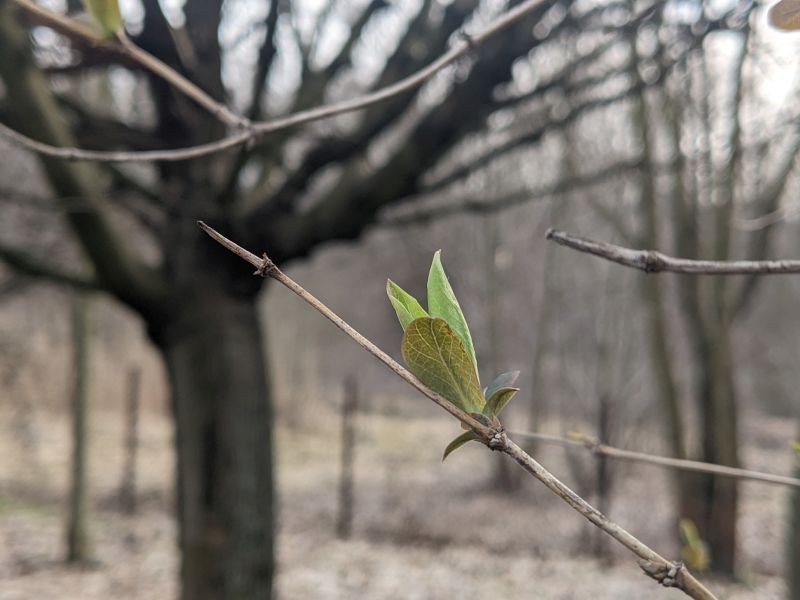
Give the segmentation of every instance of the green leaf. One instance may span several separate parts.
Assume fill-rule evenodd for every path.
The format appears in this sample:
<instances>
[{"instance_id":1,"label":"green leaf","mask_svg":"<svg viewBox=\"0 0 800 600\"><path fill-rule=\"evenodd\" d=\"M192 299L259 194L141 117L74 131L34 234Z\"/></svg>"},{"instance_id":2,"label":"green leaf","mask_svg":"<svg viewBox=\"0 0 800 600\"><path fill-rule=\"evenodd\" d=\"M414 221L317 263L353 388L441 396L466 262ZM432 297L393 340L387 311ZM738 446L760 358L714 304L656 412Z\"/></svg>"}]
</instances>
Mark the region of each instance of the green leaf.
<instances>
[{"instance_id":1,"label":"green leaf","mask_svg":"<svg viewBox=\"0 0 800 600\"><path fill-rule=\"evenodd\" d=\"M444 319L439 318L423 317L412 321L405 330L402 342L402 354L409 368L423 383L466 412L481 412L486 402L481 392L474 365L461 340Z\"/></svg>"},{"instance_id":2,"label":"green leaf","mask_svg":"<svg viewBox=\"0 0 800 600\"><path fill-rule=\"evenodd\" d=\"M117 0L82 0L87 11L94 19L104 37L108 37L121 29L123 23L118 2Z\"/></svg>"},{"instance_id":3,"label":"green leaf","mask_svg":"<svg viewBox=\"0 0 800 600\"><path fill-rule=\"evenodd\" d=\"M511 387L504 387L496 390L488 399L483 411L483 414L490 416L498 416L508 403L519 390L519 388Z\"/></svg>"},{"instance_id":4,"label":"green leaf","mask_svg":"<svg viewBox=\"0 0 800 600\"><path fill-rule=\"evenodd\" d=\"M394 308L403 329L404 331L410 322L417 318L429 316L416 299L401 288L389 278L386 288L387 294L391 303Z\"/></svg>"},{"instance_id":5,"label":"green leaf","mask_svg":"<svg viewBox=\"0 0 800 600\"><path fill-rule=\"evenodd\" d=\"M517 370L515 371L506 372L497 376L484 390L484 395L487 400L502 388L509 388L513 387L521 372Z\"/></svg>"},{"instance_id":6,"label":"green leaf","mask_svg":"<svg viewBox=\"0 0 800 600\"><path fill-rule=\"evenodd\" d=\"M431 316L444 319L460 338L467 352L471 359L477 375L477 363L473 343L466 320L442 266L441 259L441 253L439 249L434 255L427 282L428 310Z\"/></svg>"},{"instance_id":7,"label":"green leaf","mask_svg":"<svg viewBox=\"0 0 800 600\"><path fill-rule=\"evenodd\" d=\"M470 441L477 440L478 436L472 431L467 431L456 438L452 441L448 445L444 451L443 455L442 460L443 461L454 451Z\"/></svg>"},{"instance_id":8,"label":"green leaf","mask_svg":"<svg viewBox=\"0 0 800 600\"><path fill-rule=\"evenodd\" d=\"M684 543L680 553L682 558L693 570L703 571L707 570L710 564L710 557L707 544L700 536L695 524L692 520L683 517L679 522L679 528L682 539Z\"/></svg>"},{"instance_id":9,"label":"green leaf","mask_svg":"<svg viewBox=\"0 0 800 600\"><path fill-rule=\"evenodd\" d=\"M792 447L796 453L800 454L800 441L796 441L792 443Z\"/></svg>"}]
</instances>

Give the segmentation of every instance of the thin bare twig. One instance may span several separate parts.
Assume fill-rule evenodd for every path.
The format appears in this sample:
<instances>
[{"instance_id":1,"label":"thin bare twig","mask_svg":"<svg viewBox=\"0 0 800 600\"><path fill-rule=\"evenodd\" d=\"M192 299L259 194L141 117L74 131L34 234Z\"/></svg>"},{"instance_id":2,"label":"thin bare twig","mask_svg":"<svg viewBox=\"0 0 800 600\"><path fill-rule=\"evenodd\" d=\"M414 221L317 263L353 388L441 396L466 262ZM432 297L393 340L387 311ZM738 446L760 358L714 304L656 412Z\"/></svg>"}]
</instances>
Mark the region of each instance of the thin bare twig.
<instances>
[{"instance_id":1,"label":"thin bare twig","mask_svg":"<svg viewBox=\"0 0 800 600\"><path fill-rule=\"evenodd\" d=\"M163 79L176 89L202 106L226 125L247 128L251 124L248 120L235 114L225 106L215 100L203 90L157 58L133 43L123 31L119 31L115 36L106 39L99 37L93 29L69 17L54 12L40 6L31 0L13 0L18 7L39 21L72 39L76 39L91 47L102 47L116 51Z\"/></svg>"},{"instance_id":2,"label":"thin bare twig","mask_svg":"<svg viewBox=\"0 0 800 600\"><path fill-rule=\"evenodd\" d=\"M458 59L470 53L487 40L520 20L542 5L546 0L527 0L502 14L479 33L463 37L447 52L422 69L395 83L370 93L348 100L301 111L274 120L255 122L247 129L213 142L178 149L143 151L100 151L86 150L74 147L59 147L39 142L0 124L0 135L35 152L48 156L71 160L82 160L102 162L166 161L181 161L217 153L253 141L276 131L362 109L385 101L396 96L417 88ZM30 0L14 0L20 4Z\"/></svg>"},{"instance_id":3,"label":"thin bare twig","mask_svg":"<svg viewBox=\"0 0 800 600\"><path fill-rule=\"evenodd\" d=\"M227 125L246 129L250 127L250 120L236 114L224 105L213 98L203 90L157 58L132 42L122 30L117 35L117 39L127 55L139 64L154 74L163 79L179 91L199 104L219 120Z\"/></svg>"},{"instance_id":4,"label":"thin bare twig","mask_svg":"<svg viewBox=\"0 0 800 600\"><path fill-rule=\"evenodd\" d=\"M423 384L416 377L342 319L320 301L281 271L265 254L261 259L202 222L197 223L214 240L255 267L255 275L269 276L287 287L332 322L366 350L372 354L408 383L475 432L483 443L493 450L505 453L588 520L639 557L639 565L646 574L666 587L675 587L696 600L715 600L715 596L696 579L682 563L667 560L600 512L579 496L508 438L502 426L497 428L484 425Z\"/></svg>"},{"instance_id":5,"label":"thin bare twig","mask_svg":"<svg viewBox=\"0 0 800 600\"><path fill-rule=\"evenodd\" d=\"M591 437L580 433L570 434L566 437L535 432L515 432L510 432L514 437L539 441L570 447L580 447L595 454L617 459L665 467L679 470L699 472L744 480L748 480L791 487L800 488L800 479L788 476L777 475L753 470L731 467L712 463L667 457L622 449L606 445Z\"/></svg>"},{"instance_id":6,"label":"thin bare twig","mask_svg":"<svg viewBox=\"0 0 800 600\"><path fill-rule=\"evenodd\" d=\"M800 273L800 260L776 260L754 261L747 260L727 261L696 260L671 257L660 252L652 250L635 250L612 244L572 235L562 231L551 229L546 232L546 238L566 247L582 252L594 255L619 264L641 270L648 273L667 272L688 274L719 275L770 274L793 274Z\"/></svg>"},{"instance_id":7,"label":"thin bare twig","mask_svg":"<svg viewBox=\"0 0 800 600\"><path fill-rule=\"evenodd\" d=\"M286 275L265 256L261 259L202 222L198 222L199 226L211 237L229 250L258 269L255 274L271 277L287 287L321 313L360 345L389 367L393 371L430 399L466 425L473 429L488 441L494 436L495 432L427 387L410 372L357 331L316 298Z\"/></svg>"}]
</instances>

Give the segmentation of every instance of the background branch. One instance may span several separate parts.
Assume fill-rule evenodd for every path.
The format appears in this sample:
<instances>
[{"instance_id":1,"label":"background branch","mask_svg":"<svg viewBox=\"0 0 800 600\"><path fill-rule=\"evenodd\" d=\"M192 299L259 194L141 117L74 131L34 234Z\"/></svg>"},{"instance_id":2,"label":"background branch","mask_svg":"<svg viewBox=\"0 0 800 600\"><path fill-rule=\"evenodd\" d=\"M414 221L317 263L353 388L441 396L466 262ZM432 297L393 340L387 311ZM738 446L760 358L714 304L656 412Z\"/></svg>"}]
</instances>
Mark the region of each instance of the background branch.
<instances>
[{"instance_id":1,"label":"background branch","mask_svg":"<svg viewBox=\"0 0 800 600\"><path fill-rule=\"evenodd\" d=\"M0 259L15 270L25 275L55 283L85 290L96 290L101 289L100 283L92 277L84 275L70 273L62 271L53 265L32 256L27 253L4 245L0 245Z\"/></svg>"},{"instance_id":2,"label":"background branch","mask_svg":"<svg viewBox=\"0 0 800 600\"><path fill-rule=\"evenodd\" d=\"M353 99L301 111L276 119L254 123L247 129L216 141L178 149L147 151L93 151L72 147L60 147L36 141L0 123L0 135L16 143L43 155L71 160L115 162L150 161L180 161L217 153L258 139L272 132L358 110L384 101L420 86L446 67L473 50L479 45L523 18L544 3L545 0L528 0L504 13L478 34L468 36L454 44L450 50L419 71L391 85ZM27 0L14 0L21 3Z\"/></svg>"},{"instance_id":3,"label":"background branch","mask_svg":"<svg viewBox=\"0 0 800 600\"><path fill-rule=\"evenodd\" d=\"M794 477L784 476L704 462L660 456L647 453L626 450L607 445L594 438L578 433L573 433L566 437L543 433L514 431L509 433L514 437L571 447L580 447L595 454L617 459L688 471L699 472L745 480L749 480L791 487L800 488L800 479Z\"/></svg>"},{"instance_id":4,"label":"background branch","mask_svg":"<svg viewBox=\"0 0 800 600\"><path fill-rule=\"evenodd\" d=\"M594 255L619 264L648 272L670 272L688 274L725 275L767 274L789 274L800 273L800 260L729 261L696 260L671 257L654 250L635 250L612 244L572 235L562 231L551 229L546 232L546 238L566 247L585 253Z\"/></svg>"},{"instance_id":5,"label":"background branch","mask_svg":"<svg viewBox=\"0 0 800 600\"><path fill-rule=\"evenodd\" d=\"M30 0L14 0L15 4L22 10L38 19L44 24L72 39L78 39L91 47L101 46L114 48L138 64L166 81L173 87L199 104L224 123L230 126L249 127L249 121L235 114L222 104L215 100L196 85L154 56L133 43L123 31L118 32L114 37L116 44L101 38L90 28L70 18L40 7Z\"/></svg>"}]
</instances>

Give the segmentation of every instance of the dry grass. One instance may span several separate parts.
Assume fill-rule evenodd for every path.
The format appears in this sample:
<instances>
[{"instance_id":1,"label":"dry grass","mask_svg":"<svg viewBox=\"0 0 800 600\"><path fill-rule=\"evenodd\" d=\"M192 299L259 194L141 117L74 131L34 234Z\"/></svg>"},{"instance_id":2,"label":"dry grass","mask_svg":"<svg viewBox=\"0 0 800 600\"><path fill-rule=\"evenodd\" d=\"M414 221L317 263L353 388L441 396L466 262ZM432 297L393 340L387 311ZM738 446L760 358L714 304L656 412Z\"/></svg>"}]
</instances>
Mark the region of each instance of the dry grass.
<instances>
[{"instance_id":1,"label":"dry grass","mask_svg":"<svg viewBox=\"0 0 800 600\"><path fill-rule=\"evenodd\" d=\"M282 600L314 598L404 598L604 599L677 598L678 592L656 589L624 554L615 553L607 563L583 554L591 530L534 481L526 481L521 491L512 496L490 491L495 457L478 446L455 453L443 466L439 460L441 448L459 428L444 418L360 416L356 469L355 529L352 541L340 541L334 537L338 452L336 418L313 431L279 428L277 446L281 497L278 590ZM92 531L97 564L80 570L62 566L62 514L68 446L66 416L57 412L37 416L35 448L21 446L10 414L0 412L0 575L0 600L41 598L122 599L175 598L177 560L174 525L171 518L173 473L170 422L154 410L143 414L139 478L142 507L137 517L121 516L113 501L122 466L121 415L107 410L93 415L91 489L95 502ZM771 486L744 484L741 520L743 583L712 585L725 598L764 600L783 597L780 536L784 522L785 490ZM662 471L648 467L624 466L611 515L660 551L675 555L669 536L669 514L662 502L667 483ZM775 448L747 447L749 466L789 471ZM758 431L771 431L770 439L791 435L791 423L761 419L752 438L759 441ZM541 459L557 473L570 480L562 449L546 448Z\"/></svg>"}]
</instances>

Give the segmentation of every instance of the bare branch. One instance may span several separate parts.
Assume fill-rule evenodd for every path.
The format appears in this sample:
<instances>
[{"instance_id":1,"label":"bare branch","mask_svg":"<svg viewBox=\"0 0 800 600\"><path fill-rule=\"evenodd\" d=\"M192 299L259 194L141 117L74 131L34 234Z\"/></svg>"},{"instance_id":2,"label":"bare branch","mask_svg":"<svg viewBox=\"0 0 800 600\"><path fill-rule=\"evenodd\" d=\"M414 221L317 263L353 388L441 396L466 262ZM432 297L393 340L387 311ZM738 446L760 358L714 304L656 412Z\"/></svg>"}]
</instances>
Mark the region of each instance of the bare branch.
<instances>
[{"instance_id":1,"label":"bare branch","mask_svg":"<svg viewBox=\"0 0 800 600\"><path fill-rule=\"evenodd\" d=\"M678 588L688 596L697 600L715 600L715 596L696 579L683 564L669 561L605 516L579 496L508 438L503 428L484 425L423 384L411 373L357 331L311 294L281 271L266 255L260 258L233 242L202 222L197 223L214 240L255 267L255 275L269 276L287 287L333 323L363 348L372 354L412 386L475 432L483 443L493 450L507 454L585 518L623 545L640 558L639 565L646 574L665 586Z\"/></svg>"},{"instance_id":2,"label":"bare branch","mask_svg":"<svg viewBox=\"0 0 800 600\"><path fill-rule=\"evenodd\" d=\"M593 438L579 433L571 434L567 437L534 432L509 432L515 437L571 447L580 447L595 454L617 459L665 467L680 470L698 472L744 480L748 480L791 487L800 488L800 479L793 477L778 475L745 469L692 460L680 459L621 449L604 444Z\"/></svg>"},{"instance_id":3,"label":"bare branch","mask_svg":"<svg viewBox=\"0 0 800 600\"><path fill-rule=\"evenodd\" d=\"M251 125L249 120L234 113L224 105L214 99L199 87L151 54L134 44L122 30L117 35L118 41L128 56L148 70L166 81L173 87L199 104L223 123L230 126L247 128Z\"/></svg>"},{"instance_id":4,"label":"bare branch","mask_svg":"<svg viewBox=\"0 0 800 600\"><path fill-rule=\"evenodd\" d=\"M0 249L0 260L19 273L32 277L63 285L85 290L97 290L102 288L94 278L62 271L53 265L38 259L22 251L3 245Z\"/></svg>"},{"instance_id":5,"label":"bare branch","mask_svg":"<svg viewBox=\"0 0 800 600\"><path fill-rule=\"evenodd\" d=\"M37 5L31 0L14 0L15 4L27 13L32 15L48 26L72 39L78 39L91 47L100 46L114 48L138 64L166 81L176 89L202 106L221 121L229 126L248 127L249 121L233 113L226 107L212 98L204 91L170 67L132 42L122 30L115 35L116 43L101 38L90 28L68 17L47 10Z\"/></svg>"},{"instance_id":6,"label":"bare branch","mask_svg":"<svg viewBox=\"0 0 800 600\"><path fill-rule=\"evenodd\" d=\"M384 101L420 86L461 57L471 52L480 44L517 22L543 4L545 0L527 0L501 15L482 31L457 42L450 50L419 71L391 85L353 99L301 111L273 120L253 123L248 129L213 142L173 150L135 151L94 151L71 147L59 147L39 142L0 124L0 135L18 144L43 155L70 160L114 162L152 161L181 161L217 153L258 139L272 132L358 110ZM29 0L14 0L23 3Z\"/></svg>"},{"instance_id":7,"label":"bare branch","mask_svg":"<svg viewBox=\"0 0 800 600\"><path fill-rule=\"evenodd\" d=\"M566 247L603 258L610 261L650 273L659 272L670 272L688 274L726 275L767 274L793 274L800 273L800 260L746 261L716 261L675 258L653 250L635 250L616 245L571 235L565 232L551 229L546 232L546 238Z\"/></svg>"},{"instance_id":8,"label":"bare branch","mask_svg":"<svg viewBox=\"0 0 800 600\"><path fill-rule=\"evenodd\" d=\"M635 159L612 164L599 171L557 182L537 189L513 191L489 201L484 200L482 196L461 200L455 203L420 209L400 215L387 217L380 222L383 226L400 227L431 222L443 218L465 213L488 214L505 210L530 202L543 199L573 190L595 185L617 176L641 168L641 160ZM432 190L424 188L421 194L429 194ZM609 215L602 217L609 220Z\"/></svg>"}]
</instances>

